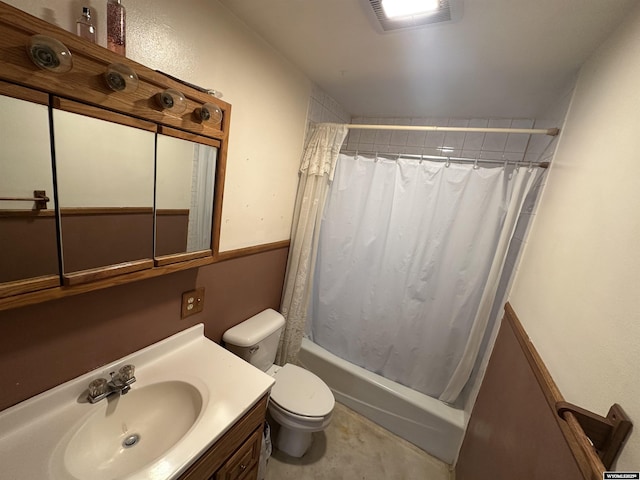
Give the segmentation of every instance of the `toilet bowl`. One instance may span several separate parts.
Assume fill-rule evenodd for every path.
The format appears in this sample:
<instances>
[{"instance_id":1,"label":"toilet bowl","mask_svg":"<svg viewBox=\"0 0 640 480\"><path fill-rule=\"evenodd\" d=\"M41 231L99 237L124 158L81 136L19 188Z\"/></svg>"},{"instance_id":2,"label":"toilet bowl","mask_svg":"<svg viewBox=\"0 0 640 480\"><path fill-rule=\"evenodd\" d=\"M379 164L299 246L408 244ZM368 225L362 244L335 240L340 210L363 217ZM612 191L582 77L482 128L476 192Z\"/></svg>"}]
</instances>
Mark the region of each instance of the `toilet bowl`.
<instances>
[{"instance_id":1,"label":"toilet bowl","mask_svg":"<svg viewBox=\"0 0 640 480\"><path fill-rule=\"evenodd\" d=\"M302 368L292 364L287 364L282 367L276 367L267 372L273 375L276 381L271 393L268 409L271 416L281 427L275 442L276 448L294 457L301 457L311 445L312 439L312 433L324 430L330 422L335 402L332 392L324 382L314 374Z\"/></svg>"},{"instance_id":2,"label":"toilet bowl","mask_svg":"<svg viewBox=\"0 0 640 480\"><path fill-rule=\"evenodd\" d=\"M327 385L313 373L293 364L287 364L281 367L273 364L284 322L282 315L270 308L224 332L223 339L226 348L271 376L276 380L271 392L268 407L271 417L281 426L274 443L276 448L293 457L302 457L311 445L313 433L324 430L330 422L335 402L333 394Z\"/></svg>"}]
</instances>

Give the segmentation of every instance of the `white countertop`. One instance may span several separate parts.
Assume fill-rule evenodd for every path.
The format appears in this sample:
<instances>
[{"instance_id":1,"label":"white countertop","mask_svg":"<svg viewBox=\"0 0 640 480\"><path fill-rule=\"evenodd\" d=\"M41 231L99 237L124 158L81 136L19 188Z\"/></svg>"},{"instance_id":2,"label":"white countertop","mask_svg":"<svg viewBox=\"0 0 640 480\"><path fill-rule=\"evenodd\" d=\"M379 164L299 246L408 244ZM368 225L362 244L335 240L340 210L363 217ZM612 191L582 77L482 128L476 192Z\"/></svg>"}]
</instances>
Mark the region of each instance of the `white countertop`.
<instances>
[{"instance_id":1,"label":"white countertop","mask_svg":"<svg viewBox=\"0 0 640 480\"><path fill-rule=\"evenodd\" d=\"M156 383L175 380L190 383L198 389L203 398L204 407L196 422L180 441L159 458L140 470L129 475L127 479L164 480L177 478L259 400L272 387L274 379L205 337L204 326L200 324L132 354L56 387L41 394L0 412L0 477L10 480L85 480L71 475L64 466L63 452L76 428L96 411L101 401L93 405L86 400L88 383L99 377L109 378L109 372L116 371L124 364L134 364L137 381L131 385L131 391ZM124 395L117 401L127 401Z\"/></svg>"}]
</instances>

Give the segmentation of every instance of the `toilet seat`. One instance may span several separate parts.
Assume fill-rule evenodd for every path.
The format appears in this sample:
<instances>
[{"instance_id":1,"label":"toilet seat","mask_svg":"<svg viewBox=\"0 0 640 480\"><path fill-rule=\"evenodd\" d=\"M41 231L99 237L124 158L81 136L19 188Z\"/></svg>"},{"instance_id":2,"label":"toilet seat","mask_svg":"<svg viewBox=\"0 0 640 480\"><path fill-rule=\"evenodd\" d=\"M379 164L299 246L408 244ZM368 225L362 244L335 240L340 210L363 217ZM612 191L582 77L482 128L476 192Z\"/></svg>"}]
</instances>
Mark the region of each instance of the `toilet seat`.
<instances>
[{"instance_id":1,"label":"toilet seat","mask_svg":"<svg viewBox=\"0 0 640 480\"><path fill-rule=\"evenodd\" d=\"M335 403L334 395L329 388L321 379L311 372L292 364L287 364L274 372L275 384L271 391L271 400L282 414L287 413L301 421L312 421L316 419L322 423L324 418L332 413Z\"/></svg>"},{"instance_id":2,"label":"toilet seat","mask_svg":"<svg viewBox=\"0 0 640 480\"><path fill-rule=\"evenodd\" d=\"M268 404L268 409L271 416L279 425L298 432L314 432L324 430L329 424L332 418L332 413L323 417L308 417L300 416L283 409L274 402L271 399Z\"/></svg>"}]
</instances>

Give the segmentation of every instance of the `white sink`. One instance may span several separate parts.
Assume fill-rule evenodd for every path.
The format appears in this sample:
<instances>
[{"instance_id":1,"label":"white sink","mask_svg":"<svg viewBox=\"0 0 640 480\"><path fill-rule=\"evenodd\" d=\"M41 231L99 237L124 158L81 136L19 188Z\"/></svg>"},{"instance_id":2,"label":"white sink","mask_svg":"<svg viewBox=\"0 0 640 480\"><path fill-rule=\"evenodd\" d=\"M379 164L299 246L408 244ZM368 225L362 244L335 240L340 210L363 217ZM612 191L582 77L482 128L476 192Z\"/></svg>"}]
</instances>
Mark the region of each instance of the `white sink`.
<instances>
[{"instance_id":1,"label":"white sink","mask_svg":"<svg viewBox=\"0 0 640 480\"><path fill-rule=\"evenodd\" d=\"M187 383L179 381L168 381L154 384L138 389L133 386L129 393L121 396L115 394L95 404L95 411L85 420L79 426L64 449L64 465L73 477L100 480L110 480L124 477L139 470L160 457L173 446L192 428L202 411L203 399L198 389Z\"/></svg>"},{"instance_id":2,"label":"white sink","mask_svg":"<svg viewBox=\"0 0 640 480\"><path fill-rule=\"evenodd\" d=\"M15 480L175 480L257 402L273 386L273 379L205 337L203 325L198 325L47 391L10 408L0 412L0 477ZM106 378L125 364L134 364L136 381L126 395L113 394L93 405L87 401L87 389L90 382L101 377ZM134 444L125 449L126 442Z\"/></svg>"}]
</instances>

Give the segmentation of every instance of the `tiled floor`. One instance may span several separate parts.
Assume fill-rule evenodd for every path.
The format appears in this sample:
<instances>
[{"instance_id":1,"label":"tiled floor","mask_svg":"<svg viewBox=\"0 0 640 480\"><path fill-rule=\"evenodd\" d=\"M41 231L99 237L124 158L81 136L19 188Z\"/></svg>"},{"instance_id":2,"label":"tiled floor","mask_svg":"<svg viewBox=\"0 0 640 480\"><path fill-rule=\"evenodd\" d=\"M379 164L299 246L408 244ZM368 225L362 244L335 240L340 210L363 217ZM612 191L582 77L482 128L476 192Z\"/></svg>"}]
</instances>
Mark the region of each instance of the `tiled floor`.
<instances>
[{"instance_id":1,"label":"tiled floor","mask_svg":"<svg viewBox=\"0 0 640 480\"><path fill-rule=\"evenodd\" d=\"M313 443L309 451L299 460L275 450L269 462L267 469L266 480L325 480L450 480L449 466L342 405L336 403L333 418L328 428L323 432L314 433Z\"/></svg>"}]
</instances>

